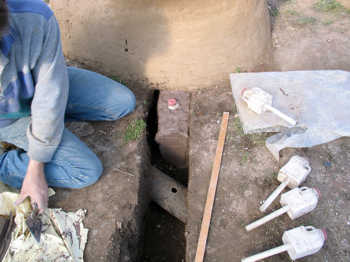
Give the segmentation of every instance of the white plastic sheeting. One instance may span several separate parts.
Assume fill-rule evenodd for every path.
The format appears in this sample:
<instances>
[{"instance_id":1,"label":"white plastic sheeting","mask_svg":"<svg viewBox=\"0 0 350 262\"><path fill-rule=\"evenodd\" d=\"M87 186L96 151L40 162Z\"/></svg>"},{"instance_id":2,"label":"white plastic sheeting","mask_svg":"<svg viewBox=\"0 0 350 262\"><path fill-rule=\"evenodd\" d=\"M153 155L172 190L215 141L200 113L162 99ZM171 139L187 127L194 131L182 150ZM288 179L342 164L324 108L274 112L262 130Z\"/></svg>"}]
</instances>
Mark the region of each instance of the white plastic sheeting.
<instances>
[{"instance_id":1,"label":"white plastic sheeting","mask_svg":"<svg viewBox=\"0 0 350 262\"><path fill-rule=\"evenodd\" d=\"M231 74L230 77L233 95L242 125L245 133L271 132L280 132L267 139L266 146L277 160L279 160L279 151L288 147L310 147L328 142L344 136L350 136L350 72L337 70L324 70L320 71L302 71L280 72L247 73ZM297 125L291 128L288 123L269 112L259 115L250 110L241 98L241 93L244 88L258 87L273 95L273 106L297 120Z\"/></svg>"}]
</instances>

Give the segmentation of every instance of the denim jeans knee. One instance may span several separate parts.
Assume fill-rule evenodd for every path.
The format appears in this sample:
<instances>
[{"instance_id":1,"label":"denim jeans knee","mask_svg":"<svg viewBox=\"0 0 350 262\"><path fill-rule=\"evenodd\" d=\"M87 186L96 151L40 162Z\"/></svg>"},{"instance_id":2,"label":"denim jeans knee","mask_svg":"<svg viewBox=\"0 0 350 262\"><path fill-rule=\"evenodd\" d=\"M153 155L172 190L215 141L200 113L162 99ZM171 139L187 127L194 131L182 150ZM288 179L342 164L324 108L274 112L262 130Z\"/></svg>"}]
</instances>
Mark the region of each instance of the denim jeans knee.
<instances>
[{"instance_id":1,"label":"denim jeans knee","mask_svg":"<svg viewBox=\"0 0 350 262\"><path fill-rule=\"evenodd\" d=\"M115 99L111 99L113 103L106 107L108 111L108 115L110 116L110 120L116 120L123 117L128 114L134 111L134 110L136 106L136 100L135 96L132 91L125 86L119 83L118 83L117 87L114 93L110 95L115 97Z\"/></svg>"},{"instance_id":2,"label":"denim jeans knee","mask_svg":"<svg viewBox=\"0 0 350 262\"><path fill-rule=\"evenodd\" d=\"M86 161L86 164L84 164L84 171L79 171L84 173L83 177L82 177L77 185L71 185L75 188L83 188L91 185L97 182L101 176L103 171L103 166L101 162L98 158L97 155L94 159L90 159Z\"/></svg>"}]
</instances>

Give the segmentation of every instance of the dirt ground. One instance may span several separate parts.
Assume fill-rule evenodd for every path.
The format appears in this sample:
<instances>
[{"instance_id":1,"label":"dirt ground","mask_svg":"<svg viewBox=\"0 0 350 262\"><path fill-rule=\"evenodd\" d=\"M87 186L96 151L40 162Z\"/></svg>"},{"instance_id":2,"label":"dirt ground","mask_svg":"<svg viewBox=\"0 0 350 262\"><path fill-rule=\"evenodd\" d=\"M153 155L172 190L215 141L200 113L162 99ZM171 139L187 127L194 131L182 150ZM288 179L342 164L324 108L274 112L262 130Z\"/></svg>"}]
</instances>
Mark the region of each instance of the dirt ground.
<instances>
[{"instance_id":1,"label":"dirt ground","mask_svg":"<svg viewBox=\"0 0 350 262\"><path fill-rule=\"evenodd\" d=\"M225 89L198 91L192 95L190 158L189 202L189 220L187 226L187 261L193 261L198 237L201 219L216 147L222 112L227 111L231 113L211 226L208 241L205 261L215 262L238 261L242 258L281 244L281 237L284 231L300 225L312 225L319 228L325 228L328 234L328 239L323 249L319 253L298 261L331 262L346 262L350 261L350 183L349 169L350 149L350 138L343 138L317 147L302 149L286 149L281 152L281 160L277 164L264 146L266 135L245 136L241 128L239 119L234 117L236 112L230 88ZM350 70L350 11L338 5L333 9L328 10L329 6L319 5L317 0L288 0L279 2L279 10L274 10L273 38L274 60L273 71L332 69ZM278 184L276 177L278 170L294 153L309 158L313 171L304 186L317 187L321 192L322 197L315 211L293 222L285 215L249 233L245 233L244 226L260 217L259 204ZM282 254L266 260L280 262L290 260L287 254ZM280 207L277 200L269 211Z\"/></svg>"},{"instance_id":2,"label":"dirt ground","mask_svg":"<svg viewBox=\"0 0 350 262\"><path fill-rule=\"evenodd\" d=\"M188 197L189 211L188 223L186 228L187 242L187 261L193 261L197 243L202 214L207 192L222 114L223 110L230 112L229 123L210 231L208 241L205 261L215 262L238 261L244 257L276 246L281 244L281 237L284 231L301 225L312 225L318 228L325 228L328 234L328 239L323 249L316 254L299 261L318 262L322 261L335 262L348 262L350 258L350 191L350 178L348 172L350 165L350 138L339 139L330 143L306 149L287 149L282 151L280 163L276 162L263 143L268 135L244 135L240 123L239 118L235 117L236 111L232 97L230 87L225 90L221 89L204 90L192 94L191 134L190 151L190 172ZM276 175L279 169L295 154L307 157L312 167L312 172L304 185L310 187L315 187L320 190L322 197L316 209L312 213L293 221L285 215L249 233L245 231L244 226L262 216L258 208L261 202L279 184L276 179ZM287 254L282 254L266 260L280 262L290 260ZM280 206L277 200L269 210L275 210Z\"/></svg>"},{"instance_id":3,"label":"dirt ground","mask_svg":"<svg viewBox=\"0 0 350 262\"><path fill-rule=\"evenodd\" d=\"M264 146L264 141L268 135L244 135L241 128L227 80L227 87L223 89L207 89L193 92L192 102L190 141L189 219L186 228L186 261L193 261L217 140L222 113L229 110L230 116L228 131L216 199L208 242L205 261L214 262L239 261L243 257L280 245L282 233L286 230L301 225L311 225L328 230L328 239L323 249L315 255L298 261L304 262L350 262L350 174L350 138L344 138L322 145L307 149L286 149L281 152L281 159L278 164ZM147 151L139 148L139 141L128 143L123 142L125 130L132 119L143 116L144 111L135 114L115 125L99 123L73 127L78 135L98 153L106 166L106 171L101 183L89 189L73 192L61 190L54 200L54 205L70 209L87 206L91 211L99 201L107 200L109 204L103 211L106 215L91 212L87 219L87 225L92 228L87 253L87 260L95 261L119 259L125 261L133 260L136 255L132 254L136 247L141 229L137 228L143 218L139 213L136 219L129 217L137 213L141 202L143 213L147 202L137 197L135 191L143 186L139 179L144 171L137 163L140 159L146 158ZM272 34L273 40L273 70L278 71L296 70L341 69L350 71L350 13L345 9L338 7L334 9L321 8L315 5L319 0L284 0L279 2L279 11L273 11L274 21ZM279 169L295 153L309 158L313 171L304 186L316 187L321 191L322 197L315 211L292 222L286 214L249 234L244 231L244 225L260 217L259 204L277 185L276 175ZM145 219L146 223L151 223L154 229L147 229L145 235L155 235L147 239L156 239L151 243L146 243L142 261L182 261L184 254L176 251L184 249L183 226L165 215L153 206ZM291 261L285 253L264 261L278 262ZM129 170L135 164L137 178L130 176ZM140 105L150 99L141 94L138 97ZM114 190L112 194L103 194L106 190L102 183ZM105 236L113 234L116 239L109 238L112 243L107 242ZM279 205L277 200L269 210L277 209ZM109 247L120 252L107 254ZM99 223L108 217L109 224ZM121 220L123 230L119 229ZM122 203L119 199L128 199ZM148 195L143 191L141 196ZM95 140L96 133L100 137Z\"/></svg>"},{"instance_id":4,"label":"dirt ground","mask_svg":"<svg viewBox=\"0 0 350 262\"><path fill-rule=\"evenodd\" d=\"M350 14L349 9L340 6L334 1L328 1L328 5L320 3L326 3L327 1L313 0L280 0L279 11L275 13L272 37L273 36L274 70L279 71L302 70L333 69L337 69L350 70Z\"/></svg>"},{"instance_id":5,"label":"dirt ground","mask_svg":"<svg viewBox=\"0 0 350 262\"><path fill-rule=\"evenodd\" d=\"M137 261L142 252L140 246L144 229L142 222L150 200L146 173L148 169L150 160L146 137L145 122L149 106L152 100L152 91L130 86L135 93L137 101L137 108L133 113L117 121L109 122L70 122L65 125L92 149L102 161L104 168L102 176L96 184L80 190L57 189L56 194L50 201L49 206L62 208L67 211L72 211L82 208L87 209L87 216L83 223L89 229L88 242L85 250L84 261Z\"/></svg>"},{"instance_id":6,"label":"dirt ground","mask_svg":"<svg viewBox=\"0 0 350 262\"><path fill-rule=\"evenodd\" d=\"M138 261L147 262L185 262L185 247L184 224L174 217L152 202L146 214L145 221L145 238L143 252L143 257Z\"/></svg>"}]
</instances>

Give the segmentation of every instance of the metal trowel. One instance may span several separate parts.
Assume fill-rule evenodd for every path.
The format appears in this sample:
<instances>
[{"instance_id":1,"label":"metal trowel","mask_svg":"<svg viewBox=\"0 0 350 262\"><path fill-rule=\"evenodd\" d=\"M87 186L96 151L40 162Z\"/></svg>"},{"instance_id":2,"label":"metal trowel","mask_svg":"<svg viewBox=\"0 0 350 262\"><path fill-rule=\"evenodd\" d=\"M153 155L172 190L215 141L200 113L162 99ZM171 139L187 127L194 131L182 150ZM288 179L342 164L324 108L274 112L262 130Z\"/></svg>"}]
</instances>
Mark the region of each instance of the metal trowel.
<instances>
[{"instance_id":1,"label":"metal trowel","mask_svg":"<svg viewBox=\"0 0 350 262\"><path fill-rule=\"evenodd\" d=\"M40 242L40 241L42 226L41 216L39 212L39 209L37 203L34 203L33 206L33 210L29 216L29 217L26 218L26 224L28 227L32 235L39 244Z\"/></svg>"}]
</instances>

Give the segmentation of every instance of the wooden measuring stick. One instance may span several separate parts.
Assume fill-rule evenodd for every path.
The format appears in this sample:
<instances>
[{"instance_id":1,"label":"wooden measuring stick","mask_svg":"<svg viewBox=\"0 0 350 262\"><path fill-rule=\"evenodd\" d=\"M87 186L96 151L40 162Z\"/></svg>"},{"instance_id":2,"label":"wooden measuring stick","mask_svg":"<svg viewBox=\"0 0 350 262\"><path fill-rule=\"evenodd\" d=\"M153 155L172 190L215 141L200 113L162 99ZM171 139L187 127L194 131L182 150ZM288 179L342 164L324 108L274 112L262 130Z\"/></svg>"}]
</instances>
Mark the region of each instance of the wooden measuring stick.
<instances>
[{"instance_id":1,"label":"wooden measuring stick","mask_svg":"<svg viewBox=\"0 0 350 262\"><path fill-rule=\"evenodd\" d=\"M218 141L211 177L204 211L202 221L200 234L195 258L195 262L203 262L205 252L210 223L215 196L217 185L221 164L222 155L224 147L225 140L228 122L229 114L228 112L224 112L222 118L221 126Z\"/></svg>"}]
</instances>

